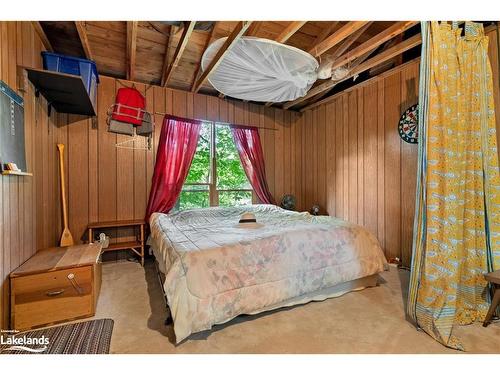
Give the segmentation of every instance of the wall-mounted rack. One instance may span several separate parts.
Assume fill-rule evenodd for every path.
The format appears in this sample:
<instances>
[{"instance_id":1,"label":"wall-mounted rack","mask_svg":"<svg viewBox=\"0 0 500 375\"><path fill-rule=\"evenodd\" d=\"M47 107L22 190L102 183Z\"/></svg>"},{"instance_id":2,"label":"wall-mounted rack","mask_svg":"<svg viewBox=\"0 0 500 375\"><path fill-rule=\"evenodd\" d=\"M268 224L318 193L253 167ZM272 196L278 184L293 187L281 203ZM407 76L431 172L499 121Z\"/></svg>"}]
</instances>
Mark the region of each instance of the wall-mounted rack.
<instances>
[{"instance_id":1,"label":"wall-mounted rack","mask_svg":"<svg viewBox=\"0 0 500 375\"><path fill-rule=\"evenodd\" d=\"M46 98L49 106L48 112L50 116L51 107L61 113L67 113L91 116L96 116L97 112L91 99L86 89L84 82L80 76L38 69L26 68L28 78L33 84L35 88L35 95L38 97L40 93Z\"/></svg>"}]
</instances>

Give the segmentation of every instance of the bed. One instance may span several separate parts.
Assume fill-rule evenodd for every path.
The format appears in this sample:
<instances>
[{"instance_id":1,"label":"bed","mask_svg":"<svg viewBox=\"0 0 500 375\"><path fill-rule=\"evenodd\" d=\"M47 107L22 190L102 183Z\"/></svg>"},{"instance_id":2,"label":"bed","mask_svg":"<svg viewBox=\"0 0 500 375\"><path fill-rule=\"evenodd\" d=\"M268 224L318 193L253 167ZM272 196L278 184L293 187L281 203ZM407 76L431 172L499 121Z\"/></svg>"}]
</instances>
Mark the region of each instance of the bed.
<instances>
[{"instance_id":1,"label":"bed","mask_svg":"<svg viewBox=\"0 0 500 375\"><path fill-rule=\"evenodd\" d=\"M330 216L317 216L285 210L273 205L254 205L228 208L216 207L183 211L169 214L154 213L150 219L151 234L149 242L164 278L163 288L171 311L177 344L193 333L210 329L214 325L226 322L241 314L255 314L265 311L339 296L350 291L377 285L377 275L388 267L384 255L376 238L369 232L360 226ZM255 214L257 223L239 224L239 218L245 211Z\"/></svg>"}]
</instances>

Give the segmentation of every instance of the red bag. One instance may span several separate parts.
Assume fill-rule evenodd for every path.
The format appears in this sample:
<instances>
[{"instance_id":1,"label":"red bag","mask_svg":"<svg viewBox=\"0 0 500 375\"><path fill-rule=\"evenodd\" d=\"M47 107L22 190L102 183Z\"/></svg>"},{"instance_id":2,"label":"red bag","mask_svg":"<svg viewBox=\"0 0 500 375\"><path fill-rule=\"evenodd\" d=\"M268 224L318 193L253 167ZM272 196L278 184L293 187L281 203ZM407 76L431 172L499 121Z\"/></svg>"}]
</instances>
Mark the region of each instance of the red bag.
<instances>
[{"instance_id":1,"label":"red bag","mask_svg":"<svg viewBox=\"0 0 500 375\"><path fill-rule=\"evenodd\" d=\"M121 88L117 91L112 117L113 120L129 123L139 126L142 124L145 106L145 99L137 89L133 88Z\"/></svg>"}]
</instances>

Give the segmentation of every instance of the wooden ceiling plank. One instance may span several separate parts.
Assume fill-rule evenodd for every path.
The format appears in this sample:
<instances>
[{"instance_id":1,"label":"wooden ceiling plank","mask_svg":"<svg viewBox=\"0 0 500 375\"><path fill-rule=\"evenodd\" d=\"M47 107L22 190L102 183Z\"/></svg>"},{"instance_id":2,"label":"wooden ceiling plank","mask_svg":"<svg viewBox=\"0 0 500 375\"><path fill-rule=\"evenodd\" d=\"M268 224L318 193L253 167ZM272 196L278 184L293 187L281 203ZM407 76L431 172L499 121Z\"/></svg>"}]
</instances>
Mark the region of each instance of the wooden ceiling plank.
<instances>
[{"instance_id":1,"label":"wooden ceiling plank","mask_svg":"<svg viewBox=\"0 0 500 375\"><path fill-rule=\"evenodd\" d=\"M251 25L252 21L239 21L237 25L221 47L208 66L204 71L197 81L194 88L193 92L198 92L202 85L207 80L209 75L215 70L222 61L225 55L232 47L237 40L246 32L250 25Z\"/></svg>"},{"instance_id":2,"label":"wooden ceiling plank","mask_svg":"<svg viewBox=\"0 0 500 375\"><path fill-rule=\"evenodd\" d=\"M165 86L165 80L169 65L169 53L172 41L172 36L174 32L174 26L170 26L169 29L169 33L165 46L164 58L162 71L162 75L160 81L161 86Z\"/></svg>"},{"instance_id":3,"label":"wooden ceiling plank","mask_svg":"<svg viewBox=\"0 0 500 375\"><path fill-rule=\"evenodd\" d=\"M193 82L192 82L190 91L193 92L195 88L196 81L198 78L199 74L201 70L201 62L203 55L209 46L214 36L216 28L217 28L218 22L215 22L211 31L206 41L205 45L203 49L203 52L197 65L197 67L195 71Z\"/></svg>"},{"instance_id":4,"label":"wooden ceiling plank","mask_svg":"<svg viewBox=\"0 0 500 375\"><path fill-rule=\"evenodd\" d=\"M190 37L194 29L196 21L191 21L186 25L185 25L180 39L175 52L173 59L168 68L165 74L164 83L163 81L162 86L167 86L170 79L175 68L176 68L180 61L188 43Z\"/></svg>"},{"instance_id":5,"label":"wooden ceiling plank","mask_svg":"<svg viewBox=\"0 0 500 375\"><path fill-rule=\"evenodd\" d=\"M351 70L349 74L346 77L339 81L328 81L310 90L305 96L288 103L283 106L284 109L288 109L301 103L306 100L327 90L339 83L355 76L375 66L404 52L421 44L421 34L418 34L378 54ZM315 103L310 104L314 105Z\"/></svg>"},{"instance_id":6,"label":"wooden ceiling plank","mask_svg":"<svg viewBox=\"0 0 500 375\"><path fill-rule=\"evenodd\" d=\"M50 42L41 25L39 21L31 21L32 25L36 32L40 38L45 49L50 52L54 52L54 50Z\"/></svg>"},{"instance_id":7,"label":"wooden ceiling plank","mask_svg":"<svg viewBox=\"0 0 500 375\"><path fill-rule=\"evenodd\" d=\"M350 21L334 33L326 38L322 41L311 48L308 52L314 56L314 57L318 57L345 39L368 23L368 21Z\"/></svg>"},{"instance_id":8,"label":"wooden ceiling plank","mask_svg":"<svg viewBox=\"0 0 500 375\"><path fill-rule=\"evenodd\" d=\"M135 67L137 44L137 39L138 21L127 21L127 55L126 53L127 59L127 80L134 80L135 76Z\"/></svg>"},{"instance_id":9,"label":"wooden ceiling plank","mask_svg":"<svg viewBox=\"0 0 500 375\"><path fill-rule=\"evenodd\" d=\"M417 21L401 21L393 24L393 25L382 32L376 35L339 58L333 63L332 69L345 65L368 52L379 46L389 40L402 33L411 27L417 24Z\"/></svg>"},{"instance_id":10,"label":"wooden ceiling plank","mask_svg":"<svg viewBox=\"0 0 500 375\"><path fill-rule=\"evenodd\" d=\"M93 57L92 52L90 48L90 44L88 38L84 21L75 21L75 25L84 51L87 59L93 60Z\"/></svg>"},{"instance_id":11,"label":"wooden ceiling plank","mask_svg":"<svg viewBox=\"0 0 500 375\"><path fill-rule=\"evenodd\" d=\"M280 43L284 43L300 29L306 22L307 21L292 21L275 39L275 41Z\"/></svg>"}]
</instances>

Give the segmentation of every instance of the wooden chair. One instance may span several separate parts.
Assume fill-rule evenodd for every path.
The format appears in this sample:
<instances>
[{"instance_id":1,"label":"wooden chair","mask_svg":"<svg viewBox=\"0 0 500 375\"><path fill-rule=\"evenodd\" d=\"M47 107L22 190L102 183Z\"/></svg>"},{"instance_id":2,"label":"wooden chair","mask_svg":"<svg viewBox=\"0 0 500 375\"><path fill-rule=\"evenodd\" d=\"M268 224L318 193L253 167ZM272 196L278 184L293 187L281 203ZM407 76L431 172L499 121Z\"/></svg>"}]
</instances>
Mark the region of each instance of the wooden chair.
<instances>
[{"instance_id":1,"label":"wooden chair","mask_svg":"<svg viewBox=\"0 0 500 375\"><path fill-rule=\"evenodd\" d=\"M487 327L490 322L492 317L500 303L500 270L495 271L485 275L485 279L491 283L494 290L494 293L491 305L488 311L485 319L483 323L483 327Z\"/></svg>"}]
</instances>

